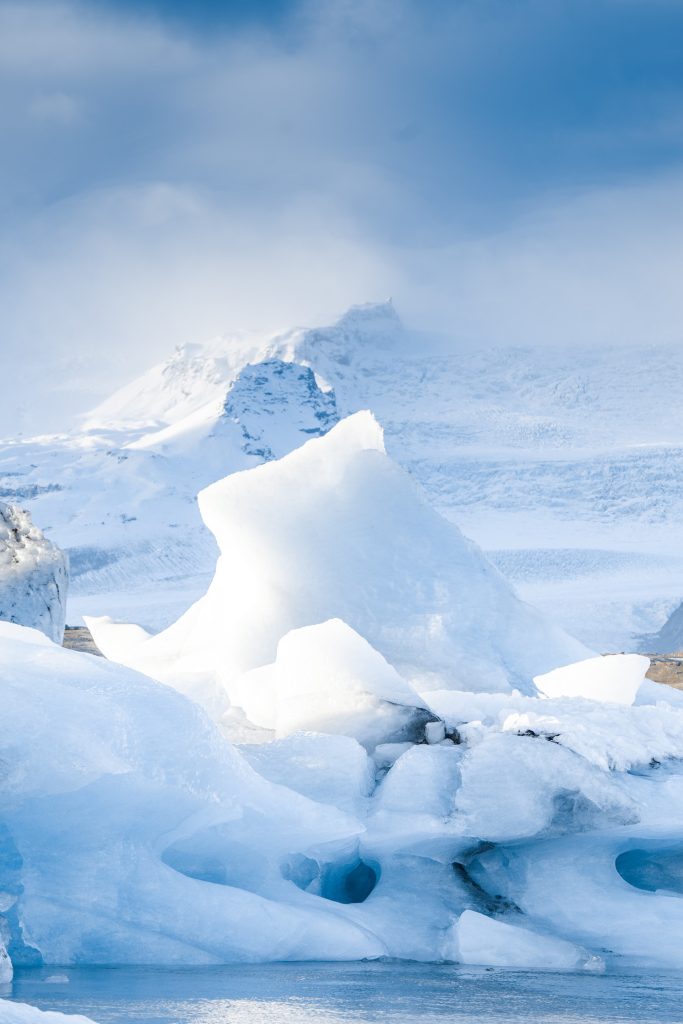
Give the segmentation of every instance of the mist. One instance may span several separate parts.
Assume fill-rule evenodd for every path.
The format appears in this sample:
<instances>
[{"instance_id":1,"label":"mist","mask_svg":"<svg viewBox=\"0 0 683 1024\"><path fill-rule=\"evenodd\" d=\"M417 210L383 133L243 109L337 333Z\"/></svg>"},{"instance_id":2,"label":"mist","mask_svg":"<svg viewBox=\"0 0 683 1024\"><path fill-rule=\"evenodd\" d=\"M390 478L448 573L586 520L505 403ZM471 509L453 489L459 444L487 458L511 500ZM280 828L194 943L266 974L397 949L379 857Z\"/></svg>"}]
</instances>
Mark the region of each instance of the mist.
<instances>
[{"instance_id":1,"label":"mist","mask_svg":"<svg viewBox=\"0 0 683 1024\"><path fill-rule=\"evenodd\" d=\"M297 324L328 322L352 303L391 297L408 325L440 332L458 345L639 345L680 343L683 302L680 296L683 78L673 43L683 24L680 4L609 0L592 3L338 3L225 7L223 16L206 17L205 7L55 3L0 3L0 122L5 143L0 180L0 300L3 311L0 434L68 429L76 415L179 344L238 329L273 331Z\"/></svg>"}]
</instances>

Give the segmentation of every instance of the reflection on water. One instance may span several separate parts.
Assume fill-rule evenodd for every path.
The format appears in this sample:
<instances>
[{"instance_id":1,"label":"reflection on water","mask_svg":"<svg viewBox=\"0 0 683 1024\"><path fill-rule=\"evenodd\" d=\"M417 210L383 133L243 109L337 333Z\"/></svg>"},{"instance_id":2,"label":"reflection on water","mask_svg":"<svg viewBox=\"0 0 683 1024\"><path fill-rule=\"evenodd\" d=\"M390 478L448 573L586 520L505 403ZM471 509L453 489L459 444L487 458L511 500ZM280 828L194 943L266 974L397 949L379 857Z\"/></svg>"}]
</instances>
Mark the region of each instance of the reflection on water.
<instances>
[{"instance_id":1,"label":"reflection on water","mask_svg":"<svg viewBox=\"0 0 683 1024\"><path fill-rule=\"evenodd\" d=\"M611 1022L637 1022L641 1024L683 1024L683 974L614 973L602 975L530 973L402 963L360 963L351 964L282 964L180 969L114 968L51 969L18 971L11 997L44 1008L84 1014L103 1024L372 1024L413 1024L417 1022L452 1022L456 1024L508 1024L533 1021L537 1024Z\"/></svg>"}]
</instances>

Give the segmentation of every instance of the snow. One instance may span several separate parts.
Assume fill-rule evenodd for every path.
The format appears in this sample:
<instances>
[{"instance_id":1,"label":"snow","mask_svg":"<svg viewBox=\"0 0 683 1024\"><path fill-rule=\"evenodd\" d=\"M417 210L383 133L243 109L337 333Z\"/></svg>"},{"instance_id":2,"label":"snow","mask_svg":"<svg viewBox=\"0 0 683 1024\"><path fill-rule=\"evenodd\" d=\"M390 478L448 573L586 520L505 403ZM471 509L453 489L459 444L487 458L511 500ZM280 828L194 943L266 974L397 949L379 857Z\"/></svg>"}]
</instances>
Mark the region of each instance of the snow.
<instances>
[{"instance_id":1,"label":"snow","mask_svg":"<svg viewBox=\"0 0 683 1024\"><path fill-rule=\"evenodd\" d=\"M32 523L30 515L20 507L0 502L0 619L40 629L57 642L61 642L64 630L68 579L68 565L64 554Z\"/></svg>"},{"instance_id":2,"label":"snow","mask_svg":"<svg viewBox=\"0 0 683 1024\"><path fill-rule=\"evenodd\" d=\"M648 658L635 654L584 659L578 663L554 669L550 672L534 677L534 682L538 690L547 697L582 697L590 699L628 705L633 704L639 688L650 665Z\"/></svg>"},{"instance_id":3,"label":"snow","mask_svg":"<svg viewBox=\"0 0 683 1024\"><path fill-rule=\"evenodd\" d=\"M491 554L492 560L525 598L598 652L644 649L683 598L681 451L682 412L676 396L683 380L681 347L649 347L647 375L628 349L573 346L570 353L548 346L471 348L455 337L438 338L404 326L390 302L352 308L330 326L292 329L275 336L232 334L180 347L170 358L117 392L67 435L9 441L0 447L0 499L25 505L72 560L69 618L75 623L83 612L140 621L156 632L173 621L205 590L216 558L216 548L197 511L196 492L219 478L257 463L270 451L277 457L311 437L310 430L364 408L371 408L384 427L388 453L424 487L432 504ZM300 372L312 372L319 394L312 399Z\"/></svg>"},{"instance_id":4,"label":"snow","mask_svg":"<svg viewBox=\"0 0 683 1024\"><path fill-rule=\"evenodd\" d=\"M400 677L416 689L447 688L506 691L516 686L532 690L532 676L592 653L519 599L478 548L429 507L424 495L385 453L381 429L368 411L345 418L323 437L313 439L283 458L225 478L199 494L199 508L221 551L208 592L168 629L131 647L129 629L95 617L86 620L102 653L177 687L203 703L217 718L225 709L236 684L237 702L249 700L255 714L256 698L245 697L241 676L276 661L279 642L291 631L339 618L382 656ZM247 686L266 692L281 668L262 671ZM277 728L274 706L257 723ZM282 657L294 659L292 638L285 645ZM292 718L291 728L308 727L305 719Z\"/></svg>"},{"instance_id":5,"label":"snow","mask_svg":"<svg viewBox=\"0 0 683 1024\"><path fill-rule=\"evenodd\" d=\"M99 407L83 430L67 437L16 442L0 453L1 477L71 551L78 611L90 608L89 625L107 660L61 649L41 622L0 622L0 767L0 939L15 965L170 964L393 958L525 969L590 970L623 962L661 969L682 967L683 694L643 679L648 660L636 654L599 657L519 596L502 573L450 520L456 517L489 543L498 567L570 621L580 605L597 638L615 608L631 608L611 636L622 638L652 616L636 599L642 584L660 608L680 590L679 563L664 550L676 537L678 455L656 445L660 426L644 414L653 394L628 404L628 381L608 381L609 359L595 352L583 367L565 365L556 353L453 354L403 328L391 304L353 309L330 328L216 340L207 347L189 346ZM23 519L5 539L25 556L27 580L61 554ZM644 465L660 491L633 488ZM130 608L140 610L139 626L115 620ZM679 406L664 411L666 424L682 424Z\"/></svg>"},{"instance_id":6,"label":"snow","mask_svg":"<svg viewBox=\"0 0 683 1024\"><path fill-rule=\"evenodd\" d=\"M94 1024L92 1020L81 1015L64 1014L54 1011L42 1011L26 1004L7 1000L0 998L0 1021L4 1024Z\"/></svg>"}]
</instances>

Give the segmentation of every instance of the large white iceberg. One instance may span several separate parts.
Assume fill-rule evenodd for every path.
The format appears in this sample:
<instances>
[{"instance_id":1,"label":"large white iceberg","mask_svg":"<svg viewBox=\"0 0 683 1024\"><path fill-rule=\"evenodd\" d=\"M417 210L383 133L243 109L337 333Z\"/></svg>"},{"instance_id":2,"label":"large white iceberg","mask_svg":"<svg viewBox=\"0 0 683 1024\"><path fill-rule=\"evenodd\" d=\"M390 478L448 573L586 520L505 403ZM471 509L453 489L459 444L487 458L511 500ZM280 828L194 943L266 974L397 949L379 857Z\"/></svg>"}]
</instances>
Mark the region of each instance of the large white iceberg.
<instances>
[{"instance_id":1,"label":"large white iceberg","mask_svg":"<svg viewBox=\"0 0 683 1024\"><path fill-rule=\"evenodd\" d=\"M449 688L492 691L533 690L532 676L588 656L591 652L522 601L474 544L431 508L414 482L385 454L381 428L369 412L358 413L278 461L229 476L199 493L200 514L218 542L220 555L209 591L170 628L152 638L140 634L133 643L130 630L104 619L87 620L98 645L105 655L179 687L218 714L226 707L231 685L244 673L275 661L279 642L289 631L338 617L370 643L416 689Z\"/></svg>"},{"instance_id":2,"label":"large white iceberg","mask_svg":"<svg viewBox=\"0 0 683 1024\"><path fill-rule=\"evenodd\" d=\"M0 619L39 629L52 639L61 643L64 631L68 580L68 568L65 555L32 522L29 513L17 506L0 502Z\"/></svg>"}]
</instances>

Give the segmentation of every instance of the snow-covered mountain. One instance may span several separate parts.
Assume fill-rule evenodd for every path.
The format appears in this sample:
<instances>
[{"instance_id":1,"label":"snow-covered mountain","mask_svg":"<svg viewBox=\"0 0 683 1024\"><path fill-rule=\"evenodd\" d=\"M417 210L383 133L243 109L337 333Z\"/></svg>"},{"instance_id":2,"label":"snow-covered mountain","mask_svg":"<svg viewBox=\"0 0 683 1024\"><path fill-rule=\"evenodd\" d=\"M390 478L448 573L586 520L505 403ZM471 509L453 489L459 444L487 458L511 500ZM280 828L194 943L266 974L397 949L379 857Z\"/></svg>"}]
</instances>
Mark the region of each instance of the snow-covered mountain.
<instances>
[{"instance_id":1,"label":"snow-covered mountain","mask_svg":"<svg viewBox=\"0 0 683 1024\"><path fill-rule=\"evenodd\" d=\"M70 620L85 612L134 618L155 629L168 623L205 589L218 553L195 508L197 491L228 473L280 456L358 409L370 408L384 429L387 451L424 486L433 505L482 545L525 597L546 610L593 648L618 650L633 646L640 634L656 632L683 596L683 558L678 554L683 533L683 408L678 399L683 381L683 354L674 348L612 349L495 348L479 350L404 328L391 303L354 307L330 327L292 330L273 337L233 335L183 347L93 410L70 435L4 443L0 451L0 499L28 504L37 522L70 553L73 577Z\"/></svg>"}]
</instances>

